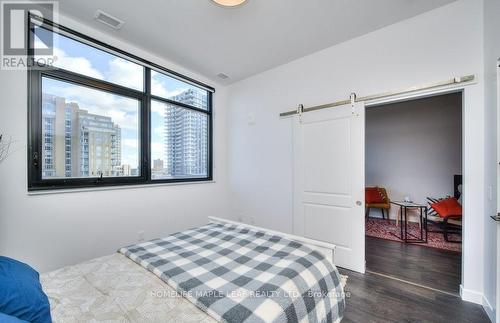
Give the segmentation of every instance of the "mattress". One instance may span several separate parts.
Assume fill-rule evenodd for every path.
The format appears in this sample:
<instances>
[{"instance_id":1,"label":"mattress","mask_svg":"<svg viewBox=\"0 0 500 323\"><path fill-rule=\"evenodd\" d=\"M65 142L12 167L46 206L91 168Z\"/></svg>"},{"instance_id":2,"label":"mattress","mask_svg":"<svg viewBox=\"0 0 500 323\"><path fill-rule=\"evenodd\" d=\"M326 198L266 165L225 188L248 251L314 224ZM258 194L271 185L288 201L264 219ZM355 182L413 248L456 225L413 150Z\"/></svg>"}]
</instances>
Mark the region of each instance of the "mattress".
<instances>
[{"instance_id":1,"label":"mattress","mask_svg":"<svg viewBox=\"0 0 500 323\"><path fill-rule=\"evenodd\" d=\"M53 322L216 322L210 316L182 297L156 276L138 265L123 255L117 253L112 255L99 258L84 262L77 265L66 267L41 275L40 279L44 290L49 299Z\"/></svg>"},{"instance_id":2,"label":"mattress","mask_svg":"<svg viewBox=\"0 0 500 323\"><path fill-rule=\"evenodd\" d=\"M115 254L90 260L73 266L65 267L39 276L43 288L49 299L52 317L54 322L216 322L214 318L180 295L175 290L156 275L120 253ZM345 287L347 277L340 275L341 286Z\"/></svg>"},{"instance_id":3,"label":"mattress","mask_svg":"<svg viewBox=\"0 0 500 323\"><path fill-rule=\"evenodd\" d=\"M329 323L338 322L342 319L345 307L345 296L338 271L322 252L312 249L307 245L261 229L248 227L240 224L212 222L206 225L175 233L164 238L160 238L121 248L119 252L133 260L138 264L156 275L202 310L218 321L226 323L252 323L269 322L278 323L321 322Z\"/></svg>"}]
</instances>

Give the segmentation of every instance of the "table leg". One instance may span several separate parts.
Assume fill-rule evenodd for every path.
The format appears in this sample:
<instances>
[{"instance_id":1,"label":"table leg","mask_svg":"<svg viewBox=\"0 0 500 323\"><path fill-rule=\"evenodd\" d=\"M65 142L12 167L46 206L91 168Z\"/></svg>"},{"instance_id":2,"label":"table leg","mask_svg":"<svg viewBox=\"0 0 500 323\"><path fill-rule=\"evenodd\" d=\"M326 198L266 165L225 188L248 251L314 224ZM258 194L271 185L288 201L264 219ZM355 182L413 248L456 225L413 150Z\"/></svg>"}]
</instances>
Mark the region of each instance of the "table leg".
<instances>
[{"instance_id":1,"label":"table leg","mask_svg":"<svg viewBox=\"0 0 500 323\"><path fill-rule=\"evenodd\" d=\"M423 209L424 208L420 207L420 217L419 215L420 221L420 240L422 241L424 240L423 235Z\"/></svg>"},{"instance_id":2,"label":"table leg","mask_svg":"<svg viewBox=\"0 0 500 323\"><path fill-rule=\"evenodd\" d=\"M425 228L425 241L427 244L428 240L428 225L427 227L428 219L428 210L426 206L425 208L425 224L424 222Z\"/></svg>"},{"instance_id":3,"label":"table leg","mask_svg":"<svg viewBox=\"0 0 500 323\"><path fill-rule=\"evenodd\" d=\"M404 235L404 239L405 243L408 242L407 231L407 207L404 207L404 223L405 227L404 231L405 231Z\"/></svg>"},{"instance_id":4,"label":"table leg","mask_svg":"<svg viewBox=\"0 0 500 323\"><path fill-rule=\"evenodd\" d=\"M401 240L403 240L403 206L400 206L400 224L401 236Z\"/></svg>"}]
</instances>

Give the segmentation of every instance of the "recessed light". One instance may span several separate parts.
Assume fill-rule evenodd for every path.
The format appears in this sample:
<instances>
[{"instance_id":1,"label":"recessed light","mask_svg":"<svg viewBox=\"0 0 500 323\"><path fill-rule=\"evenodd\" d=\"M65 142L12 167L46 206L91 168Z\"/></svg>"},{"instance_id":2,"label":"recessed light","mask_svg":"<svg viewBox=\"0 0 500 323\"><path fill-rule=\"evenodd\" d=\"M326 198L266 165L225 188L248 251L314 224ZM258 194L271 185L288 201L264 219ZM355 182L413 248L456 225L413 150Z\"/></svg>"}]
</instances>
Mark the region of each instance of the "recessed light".
<instances>
[{"instance_id":1,"label":"recessed light","mask_svg":"<svg viewBox=\"0 0 500 323\"><path fill-rule=\"evenodd\" d=\"M239 6L246 2L246 0L211 0L215 3L221 6L228 7L234 7Z\"/></svg>"},{"instance_id":2,"label":"recessed light","mask_svg":"<svg viewBox=\"0 0 500 323\"><path fill-rule=\"evenodd\" d=\"M116 30L121 29L124 23L125 22L121 20L106 13L101 10L97 10L94 16L95 19L100 22Z\"/></svg>"}]
</instances>

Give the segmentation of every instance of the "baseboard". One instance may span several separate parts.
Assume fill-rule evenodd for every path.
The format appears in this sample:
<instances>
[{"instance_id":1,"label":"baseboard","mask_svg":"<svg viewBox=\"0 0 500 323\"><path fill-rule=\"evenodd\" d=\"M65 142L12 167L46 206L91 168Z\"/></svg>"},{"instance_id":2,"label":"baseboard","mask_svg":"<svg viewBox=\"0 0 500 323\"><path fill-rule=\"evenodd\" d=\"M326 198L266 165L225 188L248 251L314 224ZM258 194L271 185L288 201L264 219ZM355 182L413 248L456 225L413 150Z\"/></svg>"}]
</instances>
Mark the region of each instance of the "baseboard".
<instances>
[{"instance_id":1,"label":"baseboard","mask_svg":"<svg viewBox=\"0 0 500 323\"><path fill-rule=\"evenodd\" d=\"M476 291L470 290L463 288L463 285L460 285L460 295L462 299L462 300L467 301L481 305L483 305L483 301L484 295L481 293Z\"/></svg>"},{"instance_id":2,"label":"baseboard","mask_svg":"<svg viewBox=\"0 0 500 323\"><path fill-rule=\"evenodd\" d=\"M491 322L496 322L496 315L495 310L486 297L483 295L482 299L482 303L483 307L487 314Z\"/></svg>"}]
</instances>

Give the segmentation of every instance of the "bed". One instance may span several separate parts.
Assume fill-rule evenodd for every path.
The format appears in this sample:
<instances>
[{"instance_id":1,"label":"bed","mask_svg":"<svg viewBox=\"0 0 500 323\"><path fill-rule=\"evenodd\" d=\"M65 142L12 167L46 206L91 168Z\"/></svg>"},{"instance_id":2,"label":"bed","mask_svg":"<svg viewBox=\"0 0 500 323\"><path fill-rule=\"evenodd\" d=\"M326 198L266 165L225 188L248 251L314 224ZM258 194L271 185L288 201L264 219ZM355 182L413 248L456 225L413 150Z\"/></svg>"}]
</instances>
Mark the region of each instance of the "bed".
<instances>
[{"instance_id":1,"label":"bed","mask_svg":"<svg viewBox=\"0 0 500 323\"><path fill-rule=\"evenodd\" d=\"M210 218L209 224L174 234L162 239L157 239L121 248L116 254L98 258L41 275L42 286L50 301L53 322L229 322L339 322L342 318L345 307L344 287L346 278L340 275L333 263L335 245L215 218Z\"/></svg>"}]
</instances>

